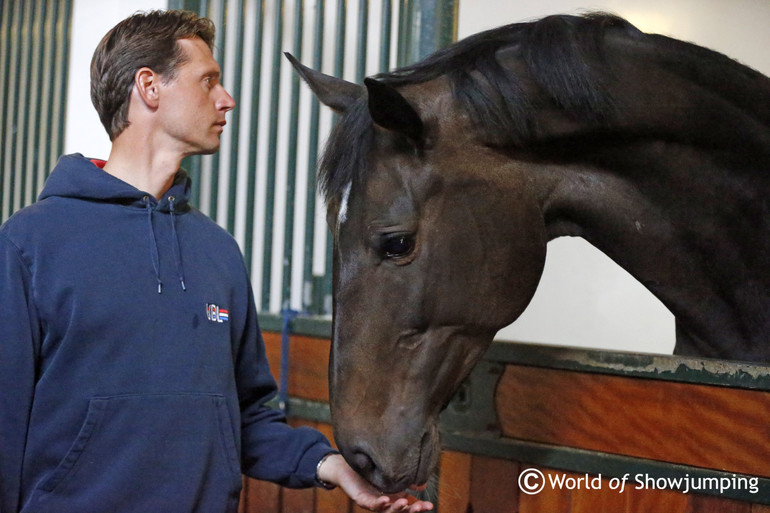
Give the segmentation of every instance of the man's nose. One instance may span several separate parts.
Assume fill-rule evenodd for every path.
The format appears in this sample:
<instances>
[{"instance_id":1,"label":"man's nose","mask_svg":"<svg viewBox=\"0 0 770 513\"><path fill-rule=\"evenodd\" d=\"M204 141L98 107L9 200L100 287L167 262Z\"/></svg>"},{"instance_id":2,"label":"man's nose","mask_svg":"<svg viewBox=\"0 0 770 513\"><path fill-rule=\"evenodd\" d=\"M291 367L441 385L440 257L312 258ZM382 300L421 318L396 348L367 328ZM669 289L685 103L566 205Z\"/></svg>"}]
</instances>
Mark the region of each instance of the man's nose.
<instances>
[{"instance_id":1,"label":"man's nose","mask_svg":"<svg viewBox=\"0 0 770 513\"><path fill-rule=\"evenodd\" d=\"M218 103L219 110L223 110L227 112L235 108L235 102L231 95L223 88L222 89L223 94Z\"/></svg>"}]
</instances>

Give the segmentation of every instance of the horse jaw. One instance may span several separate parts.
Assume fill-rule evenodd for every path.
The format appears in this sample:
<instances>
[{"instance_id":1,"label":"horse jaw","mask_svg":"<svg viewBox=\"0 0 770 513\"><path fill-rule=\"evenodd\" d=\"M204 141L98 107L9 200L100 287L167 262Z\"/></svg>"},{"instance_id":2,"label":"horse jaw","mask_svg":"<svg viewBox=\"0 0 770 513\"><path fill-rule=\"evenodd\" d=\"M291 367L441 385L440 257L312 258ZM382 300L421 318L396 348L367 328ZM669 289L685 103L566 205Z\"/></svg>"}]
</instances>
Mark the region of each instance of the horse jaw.
<instances>
[{"instance_id":1,"label":"horse jaw","mask_svg":"<svg viewBox=\"0 0 770 513\"><path fill-rule=\"evenodd\" d=\"M384 331L371 326L363 330L372 333L370 339L380 339L370 344L357 344L343 333L335 332L335 347L348 340L344 351L336 348L330 367L330 386L335 391L330 400L335 440L342 454L354 469L378 489L386 493L399 493L407 488L424 485L434 474L441 454L438 417L447 401L483 354L493 335L467 334L462 327L452 326L430 328L424 332L404 330L397 343L399 356L389 360L384 352L375 348L386 346L385 341L373 333ZM363 351L350 350L350 344L368 347ZM356 353L354 362L342 353ZM399 387L391 386L398 381Z\"/></svg>"}]
</instances>

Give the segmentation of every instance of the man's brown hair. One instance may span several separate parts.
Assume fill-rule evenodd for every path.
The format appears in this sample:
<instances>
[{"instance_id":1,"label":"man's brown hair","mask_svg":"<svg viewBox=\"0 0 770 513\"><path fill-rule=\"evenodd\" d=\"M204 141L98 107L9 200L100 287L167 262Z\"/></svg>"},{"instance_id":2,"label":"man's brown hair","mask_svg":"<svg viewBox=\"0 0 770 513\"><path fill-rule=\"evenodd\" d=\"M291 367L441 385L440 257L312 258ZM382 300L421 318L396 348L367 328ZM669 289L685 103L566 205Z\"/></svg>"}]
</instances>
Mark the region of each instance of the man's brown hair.
<instances>
[{"instance_id":1,"label":"man's brown hair","mask_svg":"<svg viewBox=\"0 0 770 513\"><path fill-rule=\"evenodd\" d=\"M137 13L119 23L106 34L95 50L91 64L91 99L109 136L112 141L129 125L128 116L129 102L136 72L143 67L148 67L161 76L164 82L174 79L177 68L186 61L185 51L176 43L180 39L199 37L213 50L215 29L212 21L189 11L175 10Z\"/></svg>"}]
</instances>

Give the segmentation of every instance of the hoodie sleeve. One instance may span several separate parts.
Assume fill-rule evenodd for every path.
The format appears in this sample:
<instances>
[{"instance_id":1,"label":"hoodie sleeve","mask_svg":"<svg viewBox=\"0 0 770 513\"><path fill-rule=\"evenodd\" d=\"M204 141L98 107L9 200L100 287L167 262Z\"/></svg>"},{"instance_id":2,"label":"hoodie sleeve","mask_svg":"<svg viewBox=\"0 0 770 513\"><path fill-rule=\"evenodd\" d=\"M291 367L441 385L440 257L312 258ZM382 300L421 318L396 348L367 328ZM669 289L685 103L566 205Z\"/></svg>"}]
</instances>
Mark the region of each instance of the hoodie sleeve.
<instances>
[{"instance_id":1,"label":"hoodie sleeve","mask_svg":"<svg viewBox=\"0 0 770 513\"><path fill-rule=\"evenodd\" d=\"M29 270L22 260L19 249L0 232L0 311L6 312L0 326L0 412L0 512L15 512L19 510L22 462L35 382L35 364L37 349L40 345L41 332L31 290L31 276Z\"/></svg>"},{"instance_id":2,"label":"hoodie sleeve","mask_svg":"<svg viewBox=\"0 0 770 513\"><path fill-rule=\"evenodd\" d=\"M242 465L243 473L256 479L271 481L290 488L310 487L316 485L316 467L321 458L333 450L325 436L318 431L308 427L293 428L287 425L284 414L265 405L277 392L277 387L270 371L265 352L265 346L258 324L253 295L249 292L248 319L238 358L236 372L238 382L242 427Z\"/></svg>"}]
</instances>

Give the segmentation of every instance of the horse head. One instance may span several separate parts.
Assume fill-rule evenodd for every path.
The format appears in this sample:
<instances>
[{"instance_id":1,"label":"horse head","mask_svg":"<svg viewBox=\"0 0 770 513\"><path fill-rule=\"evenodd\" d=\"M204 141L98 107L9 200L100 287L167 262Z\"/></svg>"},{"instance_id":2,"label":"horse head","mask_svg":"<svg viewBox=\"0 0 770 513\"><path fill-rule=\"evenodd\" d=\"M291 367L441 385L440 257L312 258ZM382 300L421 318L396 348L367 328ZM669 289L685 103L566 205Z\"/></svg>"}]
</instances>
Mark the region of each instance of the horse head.
<instances>
[{"instance_id":1,"label":"horse head","mask_svg":"<svg viewBox=\"0 0 770 513\"><path fill-rule=\"evenodd\" d=\"M770 262L770 206L766 200L770 186L770 79L720 54L663 36L647 35L621 18L598 13L584 16L550 16L532 23L514 24L471 36L417 63L354 85L293 63L321 101L341 114L324 151L320 173L334 245L334 313L330 379L332 416L337 442L348 461L382 491L393 491L425 482L438 457L436 418L500 328L514 321L532 298L544 264L547 241L560 236L580 236L604 252L652 291L677 317L677 353L759 361L770 360L770 282L766 270Z\"/></svg>"},{"instance_id":2,"label":"horse head","mask_svg":"<svg viewBox=\"0 0 770 513\"><path fill-rule=\"evenodd\" d=\"M522 312L533 295L544 265L547 238L542 216L526 179L490 183L491 176L509 161L473 142L468 118L447 107L452 95L442 83L423 84L431 93L410 96L410 88L399 90L369 78L362 87L308 69L289 56L296 69L323 103L342 114L323 157L321 179L327 201L328 222L333 238L333 330L330 366L330 402L336 442L349 463L378 488L389 493L426 482L439 457L437 417L498 332Z\"/></svg>"}]
</instances>

